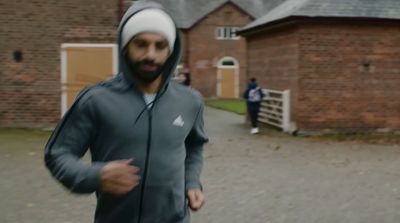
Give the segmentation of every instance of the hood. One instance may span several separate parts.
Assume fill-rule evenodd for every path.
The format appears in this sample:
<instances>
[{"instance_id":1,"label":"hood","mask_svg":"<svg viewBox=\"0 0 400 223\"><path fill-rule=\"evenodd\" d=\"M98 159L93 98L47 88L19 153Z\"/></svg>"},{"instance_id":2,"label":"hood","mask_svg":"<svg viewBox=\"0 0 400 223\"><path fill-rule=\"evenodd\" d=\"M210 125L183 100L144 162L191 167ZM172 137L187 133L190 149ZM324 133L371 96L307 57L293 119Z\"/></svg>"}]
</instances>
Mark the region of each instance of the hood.
<instances>
[{"instance_id":1,"label":"hood","mask_svg":"<svg viewBox=\"0 0 400 223\"><path fill-rule=\"evenodd\" d=\"M253 89L257 88L257 83L256 82L253 82L249 83L248 87L249 89Z\"/></svg>"},{"instance_id":2,"label":"hood","mask_svg":"<svg viewBox=\"0 0 400 223\"><path fill-rule=\"evenodd\" d=\"M160 9L167 13L172 19L172 16L159 4L154 2L142 1L137 1L127 10L120 22L118 29L118 37L117 41L118 47L118 52L119 66L118 73L123 75L130 85L134 86L135 81L133 77L131 68L128 65L127 58L123 55L122 40L122 31L125 25L129 18L140 11L144 9L153 8ZM175 42L174 47L162 70L163 84L160 91L166 87L174 72L178 63L179 63L181 56L181 38L179 34L179 30L176 28L176 38ZM176 22L174 26L176 27Z\"/></svg>"}]
</instances>

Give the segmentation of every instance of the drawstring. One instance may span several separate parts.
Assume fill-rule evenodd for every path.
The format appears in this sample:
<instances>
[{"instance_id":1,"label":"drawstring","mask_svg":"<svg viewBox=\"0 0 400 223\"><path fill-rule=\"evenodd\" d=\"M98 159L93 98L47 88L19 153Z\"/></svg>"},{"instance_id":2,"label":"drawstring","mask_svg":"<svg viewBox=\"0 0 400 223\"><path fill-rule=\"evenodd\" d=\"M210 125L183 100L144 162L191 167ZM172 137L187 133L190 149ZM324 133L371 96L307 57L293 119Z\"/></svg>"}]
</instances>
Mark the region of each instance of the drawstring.
<instances>
[{"instance_id":1,"label":"drawstring","mask_svg":"<svg viewBox=\"0 0 400 223\"><path fill-rule=\"evenodd\" d=\"M151 102L145 105L141 112L140 113L135 120L134 125L136 124L139 119L148 108L148 106L154 104L154 103L156 99Z\"/></svg>"},{"instance_id":2,"label":"drawstring","mask_svg":"<svg viewBox=\"0 0 400 223\"><path fill-rule=\"evenodd\" d=\"M148 108L151 104L150 112L152 110L154 105L157 100L161 98L162 95L166 92L167 86L166 86L164 90L160 93L156 95L155 99L151 102L145 105L144 107L136 118L134 124L135 126L137 122L143 114Z\"/></svg>"}]
</instances>

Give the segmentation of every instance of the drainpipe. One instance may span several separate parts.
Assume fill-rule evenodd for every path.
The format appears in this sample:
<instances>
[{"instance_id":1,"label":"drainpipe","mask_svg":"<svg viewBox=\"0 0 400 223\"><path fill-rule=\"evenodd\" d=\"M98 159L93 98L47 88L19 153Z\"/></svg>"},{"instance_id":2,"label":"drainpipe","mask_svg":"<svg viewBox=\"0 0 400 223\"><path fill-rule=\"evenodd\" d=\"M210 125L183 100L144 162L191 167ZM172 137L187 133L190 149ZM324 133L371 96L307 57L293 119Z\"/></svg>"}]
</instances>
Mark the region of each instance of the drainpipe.
<instances>
[{"instance_id":1,"label":"drainpipe","mask_svg":"<svg viewBox=\"0 0 400 223\"><path fill-rule=\"evenodd\" d=\"M118 2L118 18L117 16L118 21L117 22L119 23L123 16L124 12L124 1L126 0L117 0Z\"/></svg>"},{"instance_id":2,"label":"drainpipe","mask_svg":"<svg viewBox=\"0 0 400 223\"><path fill-rule=\"evenodd\" d=\"M117 22L119 23L123 16L127 8L128 8L134 4L137 0L117 0L118 2L118 20Z\"/></svg>"}]
</instances>

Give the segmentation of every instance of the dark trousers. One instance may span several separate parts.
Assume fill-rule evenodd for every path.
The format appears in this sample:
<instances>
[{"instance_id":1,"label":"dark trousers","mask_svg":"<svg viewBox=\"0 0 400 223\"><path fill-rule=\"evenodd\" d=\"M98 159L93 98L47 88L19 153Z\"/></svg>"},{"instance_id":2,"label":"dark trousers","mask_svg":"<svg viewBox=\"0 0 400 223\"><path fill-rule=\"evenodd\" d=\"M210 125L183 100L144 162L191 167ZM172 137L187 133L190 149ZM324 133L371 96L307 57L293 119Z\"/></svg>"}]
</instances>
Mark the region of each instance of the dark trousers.
<instances>
[{"instance_id":1,"label":"dark trousers","mask_svg":"<svg viewBox=\"0 0 400 223\"><path fill-rule=\"evenodd\" d=\"M258 127L257 121L258 117L258 111L249 111L250 118L252 127L254 128Z\"/></svg>"}]
</instances>

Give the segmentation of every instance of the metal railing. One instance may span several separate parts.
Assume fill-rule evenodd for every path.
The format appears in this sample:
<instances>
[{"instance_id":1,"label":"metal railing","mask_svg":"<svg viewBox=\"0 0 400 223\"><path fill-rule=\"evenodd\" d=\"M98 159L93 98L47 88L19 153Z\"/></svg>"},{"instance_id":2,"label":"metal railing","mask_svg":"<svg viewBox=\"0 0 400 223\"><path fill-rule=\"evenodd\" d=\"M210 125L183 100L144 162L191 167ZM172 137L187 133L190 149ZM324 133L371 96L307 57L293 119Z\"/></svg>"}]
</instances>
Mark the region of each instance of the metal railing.
<instances>
[{"instance_id":1,"label":"metal railing","mask_svg":"<svg viewBox=\"0 0 400 223\"><path fill-rule=\"evenodd\" d=\"M290 115L290 90L279 91L267 89L263 89L265 96L261 104L258 121L267 124L280 128L285 132L291 133L295 127L291 124Z\"/></svg>"}]
</instances>

